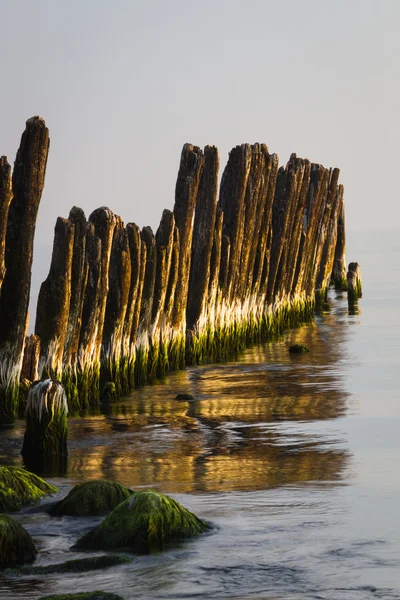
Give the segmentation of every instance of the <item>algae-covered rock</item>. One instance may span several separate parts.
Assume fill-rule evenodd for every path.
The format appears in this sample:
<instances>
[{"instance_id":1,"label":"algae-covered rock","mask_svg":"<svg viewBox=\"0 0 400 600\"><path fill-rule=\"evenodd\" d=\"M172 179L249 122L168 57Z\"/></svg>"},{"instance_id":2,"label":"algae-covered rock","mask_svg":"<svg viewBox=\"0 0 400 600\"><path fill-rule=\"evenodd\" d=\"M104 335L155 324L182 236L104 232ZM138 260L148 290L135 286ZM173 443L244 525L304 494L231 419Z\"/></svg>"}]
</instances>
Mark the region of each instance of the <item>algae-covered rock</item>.
<instances>
[{"instance_id":1,"label":"algae-covered rock","mask_svg":"<svg viewBox=\"0 0 400 600\"><path fill-rule=\"evenodd\" d=\"M39 600L124 600L124 598L118 595L111 593L100 591L94 591L92 592L87 592L70 594L52 595L39 598Z\"/></svg>"},{"instance_id":2,"label":"algae-covered rock","mask_svg":"<svg viewBox=\"0 0 400 600\"><path fill-rule=\"evenodd\" d=\"M306 346L298 344L296 344L289 347L289 352L295 354L297 354L309 352L309 350Z\"/></svg>"},{"instance_id":3,"label":"algae-covered rock","mask_svg":"<svg viewBox=\"0 0 400 600\"><path fill-rule=\"evenodd\" d=\"M10 569L4 573L8 575L39 575L61 573L72 573L81 572L104 569L109 567L132 562L132 558L113 554L108 554L106 555L96 556L78 559L74 559L61 563L39 566L35 566L21 567L17 569Z\"/></svg>"},{"instance_id":4,"label":"algae-covered rock","mask_svg":"<svg viewBox=\"0 0 400 600\"><path fill-rule=\"evenodd\" d=\"M60 516L64 515L75 516L95 516L102 515L114 509L131 495L132 491L128 489L116 482L99 480L100 481L91 481L76 485L65 498L52 507L49 512L53 516Z\"/></svg>"},{"instance_id":5,"label":"algae-covered rock","mask_svg":"<svg viewBox=\"0 0 400 600\"><path fill-rule=\"evenodd\" d=\"M26 504L38 502L41 497L57 492L57 488L49 484L35 474L18 467L14 467L0 466L0 511L12 512L20 510Z\"/></svg>"},{"instance_id":6,"label":"algae-covered rock","mask_svg":"<svg viewBox=\"0 0 400 600\"><path fill-rule=\"evenodd\" d=\"M0 514L0 568L11 567L28 563L32 563L37 555L37 551L29 533L16 521L4 514Z\"/></svg>"},{"instance_id":7,"label":"algae-covered rock","mask_svg":"<svg viewBox=\"0 0 400 600\"><path fill-rule=\"evenodd\" d=\"M127 548L140 553L146 553L163 549L169 542L197 535L207 530L209 526L170 497L154 491L141 491L134 494L115 509L101 524L78 540L75 549L106 549Z\"/></svg>"}]
</instances>

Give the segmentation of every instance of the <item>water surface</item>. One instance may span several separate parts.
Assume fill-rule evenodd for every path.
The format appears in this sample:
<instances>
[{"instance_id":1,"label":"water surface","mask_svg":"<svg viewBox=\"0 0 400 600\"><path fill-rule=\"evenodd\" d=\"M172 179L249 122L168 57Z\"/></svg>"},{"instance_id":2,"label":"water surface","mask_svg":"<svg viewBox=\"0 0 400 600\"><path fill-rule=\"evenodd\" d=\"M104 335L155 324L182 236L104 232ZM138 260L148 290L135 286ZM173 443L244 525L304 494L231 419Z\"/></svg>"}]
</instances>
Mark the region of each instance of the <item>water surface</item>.
<instances>
[{"instance_id":1,"label":"water surface","mask_svg":"<svg viewBox=\"0 0 400 600\"><path fill-rule=\"evenodd\" d=\"M104 412L83 413L71 418L67 472L64 477L52 477L62 496L76 483L97 478L115 479L134 489L154 488L171 494L192 511L215 524L212 532L156 555L135 557L131 564L84 574L0 579L0 598L37 598L45 594L101 589L117 592L127 599L232 598L359 600L378 598L400 598L400 522L398 515L400 480L400 438L399 349L400 321L398 312L400 247L395 234L353 235L350 259L361 262L365 291L358 310L349 312L345 295L331 291L331 311L316 315L315 322L290 331L277 340L248 349L236 360L225 364L195 367L170 375L161 383L138 390ZM79 534L97 523L99 519L49 519L45 513L27 509L17 517L34 537L39 550L38 564L48 564L81 556L68 550ZM24 425L22 421L0 430L0 463L22 464L20 454ZM290 355L287 348L294 343L302 343L312 350L306 355ZM194 401L176 401L178 392L192 393Z\"/></svg>"}]
</instances>

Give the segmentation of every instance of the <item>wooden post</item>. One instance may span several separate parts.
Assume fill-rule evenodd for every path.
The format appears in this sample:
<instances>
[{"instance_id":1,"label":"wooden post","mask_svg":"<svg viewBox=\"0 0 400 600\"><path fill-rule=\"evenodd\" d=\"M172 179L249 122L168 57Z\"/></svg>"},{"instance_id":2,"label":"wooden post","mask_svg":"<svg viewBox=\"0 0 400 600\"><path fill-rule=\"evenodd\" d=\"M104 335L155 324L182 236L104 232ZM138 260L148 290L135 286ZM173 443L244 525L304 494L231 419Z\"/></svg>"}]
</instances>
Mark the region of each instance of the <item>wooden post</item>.
<instances>
[{"instance_id":1,"label":"wooden post","mask_svg":"<svg viewBox=\"0 0 400 600\"><path fill-rule=\"evenodd\" d=\"M362 297L362 285L361 270L359 264L356 262L351 262L348 267L347 277L348 293L348 298L349 304L356 302L360 298Z\"/></svg>"},{"instance_id":2,"label":"wooden post","mask_svg":"<svg viewBox=\"0 0 400 600\"><path fill-rule=\"evenodd\" d=\"M174 215L179 234L180 247L179 252L179 269L175 292L175 299L172 317L172 337L170 349L170 365L174 368L183 368L185 364L185 346L186 314L192 246L193 218L199 186L204 164L204 156L201 149L190 144L185 144L182 151L175 191Z\"/></svg>"},{"instance_id":3,"label":"wooden post","mask_svg":"<svg viewBox=\"0 0 400 600\"><path fill-rule=\"evenodd\" d=\"M26 414L26 427L22 451L23 459L30 464L40 463L47 457L62 459L67 455L68 418L68 406L65 392L59 381L47 379L43 381L36 382L31 386L28 396Z\"/></svg>"},{"instance_id":4,"label":"wooden post","mask_svg":"<svg viewBox=\"0 0 400 600\"><path fill-rule=\"evenodd\" d=\"M5 156L0 157L0 298L2 285L5 275L6 268L5 263L5 254L6 236L8 216L9 207L12 199L11 168Z\"/></svg>"},{"instance_id":5,"label":"wooden post","mask_svg":"<svg viewBox=\"0 0 400 600\"><path fill-rule=\"evenodd\" d=\"M33 117L27 121L15 162L12 178L12 187L13 197L9 207L7 226L5 254L5 275L2 286L0 301L0 361L3 366L1 377L5 376L6 380L0 382L0 422L7 422L15 417L18 405L18 385L22 363L27 324L35 227L38 209L43 189L49 146L49 133L44 121L39 117Z\"/></svg>"},{"instance_id":6,"label":"wooden post","mask_svg":"<svg viewBox=\"0 0 400 600\"><path fill-rule=\"evenodd\" d=\"M120 217L116 216L109 266L109 285L103 331L101 362L101 388L110 383L114 384L117 396L121 396L122 390L121 358L125 317L129 301L131 270L131 262L128 235L127 231Z\"/></svg>"},{"instance_id":7,"label":"wooden post","mask_svg":"<svg viewBox=\"0 0 400 600\"><path fill-rule=\"evenodd\" d=\"M204 150L204 167L201 177L195 211L193 234L190 282L188 295L187 316L187 329L192 330L200 317L205 312L208 298L208 289L210 274L210 261L213 242L213 236L215 224L218 190L219 155L216 146L206 146Z\"/></svg>"},{"instance_id":8,"label":"wooden post","mask_svg":"<svg viewBox=\"0 0 400 600\"><path fill-rule=\"evenodd\" d=\"M346 245L345 222L345 215L343 195L343 187L342 192L339 202L337 230L337 239L334 258L334 262L332 278L336 289L339 290L347 290L346 267Z\"/></svg>"},{"instance_id":9,"label":"wooden post","mask_svg":"<svg viewBox=\"0 0 400 600\"><path fill-rule=\"evenodd\" d=\"M59 217L56 223L51 264L48 276L41 286L38 299L35 326L35 334L41 339L41 360L48 376L57 379L62 379L62 360L69 316L69 311L71 295L71 273L74 237L74 226L69 220Z\"/></svg>"},{"instance_id":10,"label":"wooden post","mask_svg":"<svg viewBox=\"0 0 400 600\"><path fill-rule=\"evenodd\" d=\"M75 206L70 211L68 219L74 226L73 254L71 272L71 295L67 330L63 358L63 369L75 369L78 358L78 352L81 327L83 306L88 274L88 264L85 260L86 239L87 231L87 223L85 215L82 209Z\"/></svg>"}]
</instances>

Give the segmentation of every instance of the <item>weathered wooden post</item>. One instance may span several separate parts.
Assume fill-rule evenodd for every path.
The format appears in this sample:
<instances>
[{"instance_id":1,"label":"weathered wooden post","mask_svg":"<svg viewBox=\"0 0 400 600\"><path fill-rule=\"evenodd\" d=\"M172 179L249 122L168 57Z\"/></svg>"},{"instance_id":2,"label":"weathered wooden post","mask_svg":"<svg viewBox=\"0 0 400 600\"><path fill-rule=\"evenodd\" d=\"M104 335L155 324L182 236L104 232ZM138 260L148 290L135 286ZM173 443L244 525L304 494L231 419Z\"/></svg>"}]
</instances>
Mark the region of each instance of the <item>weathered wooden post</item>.
<instances>
[{"instance_id":1,"label":"weathered wooden post","mask_svg":"<svg viewBox=\"0 0 400 600\"><path fill-rule=\"evenodd\" d=\"M345 215L343 193L342 193L338 203L340 203L338 211L337 230L337 239L334 258L334 263L332 277L336 290L347 290L346 265L346 245L345 222Z\"/></svg>"},{"instance_id":2,"label":"weathered wooden post","mask_svg":"<svg viewBox=\"0 0 400 600\"><path fill-rule=\"evenodd\" d=\"M272 237L272 213L279 167L279 157L275 154L270 155L270 170L266 200L263 213L260 218L261 224L258 239L252 275L248 281L252 286L254 296L257 298L257 303L259 307L258 314L260 319L264 321L268 279L271 259Z\"/></svg>"},{"instance_id":3,"label":"weathered wooden post","mask_svg":"<svg viewBox=\"0 0 400 600\"><path fill-rule=\"evenodd\" d=\"M244 234L245 204L245 197L248 178L250 173L252 153L250 144L243 144L232 149L229 154L229 159L222 176L220 188L220 193L218 205L224 213L223 230L223 235L227 235L230 240L230 250L228 280L229 289L228 294L229 298L228 301L232 303L236 295L236 285L240 278L239 268Z\"/></svg>"},{"instance_id":4,"label":"weathered wooden post","mask_svg":"<svg viewBox=\"0 0 400 600\"><path fill-rule=\"evenodd\" d=\"M68 406L65 392L60 382L49 379L32 384L28 396L26 414L26 427L22 451L22 455L27 464L42 463L43 459L50 457L61 459L67 455L68 415Z\"/></svg>"},{"instance_id":5,"label":"weathered wooden post","mask_svg":"<svg viewBox=\"0 0 400 600\"><path fill-rule=\"evenodd\" d=\"M357 302L358 299L362 297L362 287L361 270L359 264L356 262L351 262L348 267L347 277L347 281L348 297L349 304Z\"/></svg>"},{"instance_id":6,"label":"weathered wooden post","mask_svg":"<svg viewBox=\"0 0 400 600\"><path fill-rule=\"evenodd\" d=\"M24 350L24 354L22 367L21 372L21 380L26 379L31 382L36 381L39 377L38 372L40 357L40 340L38 336L32 334L26 338Z\"/></svg>"},{"instance_id":7,"label":"weathered wooden post","mask_svg":"<svg viewBox=\"0 0 400 600\"><path fill-rule=\"evenodd\" d=\"M329 238L330 229L329 225L332 218L336 221L338 193L338 187L339 169L335 168L329 172L329 180L322 219L320 225L318 238L316 242L316 247L313 280L313 286L315 290L316 302L317 307L321 307L326 303L329 280L332 271L333 263L332 261L325 274L325 264L331 253L330 249L333 245L333 253L336 243L336 239ZM336 226L333 234L336 236Z\"/></svg>"},{"instance_id":8,"label":"weathered wooden post","mask_svg":"<svg viewBox=\"0 0 400 600\"><path fill-rule=\"evenodd\" d=\"M11 421L16 415L18 404L18 386L23 357L24 346L27 323L34 235L38 209L44 185L46 167L49 148L49 133L44 121L39 117L33 117L27 121L15 162L12 178L12 187L13 197L9 207L7 226L5 254L5 265L6 271L2 286L0 301L0 361L2 365L0 387L0 422Z\"/></svg>"},{"instance_id":9,"label":"weathered wooden post","mask_svg":"<svg viewBox=\"0 0 400 600\"><path fill-rule=\"evenodd\" d=\"M191 265L187 310L187 328L191 331L205 310L208 298L208 288L210 273L210 260L212 248L216 214L218 191L218 183L219 161L218 149L214 146L206 146L204 150L204 166L200 181L195 211L193 234Z\"/></svg>"},{"instance_id":10,"label":"weathered wooden post","mask_svg":"<svg viewBox=\"0 0 400 600\"><path fill-rule=\"evenodd\" d=\"M72 371L71 375L75 371L78 358L79 341L81 328L83 306L88 273L88 264L85 258L87 226L87 221L83 210L78 207L74 206L69 213L68 219L74 226L73 254L72 258L71 275L71 294L68 321L63 358L63 369Z\"/></svg>"},{"instance_id":11,"label":"weathered wooden post","mask_svg":"<svg viewBox=\"0 0 400 600\"><path fill-rule=\"evenodd\" d=\"M326 303L328 288L330 284L334 265L334 257L337 244L338 220L338 213L342 201L343 193L343 185L336 185L336 189L334 195L330 217L326 226L326 233L321 255L319 273L316 282L316 295L320 297L323 308Z\"/></svg>"},{"instance_id":12,"label":"weathered wooden post","mask_svg":"<svg viewBox=\"0 0 400 600\"><path fill-rule=\"evenodd\" d=\"M6 268L5 263L5 254L6 236L8 216L9 206L11 202L12 198L11 171L11 167L8 162L6 157L2 156L0 159L0 297L2 285L5 275Z\"/></svg>"},{"instance_id":13,"label":"weathered wooden post","mask_svg":"<svg viewBox=\"0 0 400 600\"><path fill-rule=\"evenodd\" d=\"M97 359L97 339L102 289L101 284L101 240L96 236L94 224L89 222L86 229L85 256L85 262L88 272L82 314L77 366L78 380L79 402L81 408L85 408L91 405L98 403L100 395L100 365Z\"/></svg>"},{"instance_id":14,"label":"weathered wooden post","mask_svg":"<svg viewBox=\"0 0 400 600\"><path fill-rule=\"evenodd\" d=\"M151 348L151 362L149 368L149 377L160 376L164 375L168 367L168 344L166 334L167 323L166 323L165 306L171 267L174 244L174 239L175 221L173 213L168 210L164 210L162 216L155 238L156 242L156 271L153 304L152 309L152 321L150 329Z\"/></svg>"},{"instance_id":15,"label":"weathered wooden post","mask_svg":"<svg viewBox=\"0 0 400 600\"><path fill-rule=\"evenodd\" d=\"M137 296L135 306L135 310L133 315L130 339L130 346L134 354L134 360L131 364L130 381L130 386L132 387L139 383L136 372L138 360L138 356L140 352L141 341L139 334L141 330L140 319L143 295L144 285L147 267L147 246L140 234L140 260L138 276L138 285Z\"/></svg>"},{"instance_id":16,"label":"weathered wooden post","mask_svg":"<svg viewBox=\"0 0 400 600\"><path fill-rule=\"evenodd\" d=\"M35 334L41 339L41 358L46 376L62 380L62 361L68 322L71 296L71 273L74 237L74 226L69 220L59 217L56 221L53 249L50 269L47 279L42 283L39 294L37 306L35 329Z\"/></svg>"},{"instance_id":17,"label":"weathered wooden post","mask_svg":"<svg viewBox=\"0 0 400 600\"><path fill-rule=\"evenodd\" d=\"M116 393L119 397L122 392L121 358L125 317L127 309L130 289L131 267L128 233L120 217L116 217L109 267L109 286L103 332L101 363L101 387L110 383L115 385Z\"/></svg>"},{"instance_id":18,"label":"weathered wooden post","mask_svg":"<svg viewBox=\"0 0 400 600\"><path fill-rule=\"evenodd\" d=\"M135 365L135 379L137 384L142 384L146 382L148 375L149 353L151 348L150 343L150 330L155 284L157 257L155 235L150 227L143 227L141 234L141 238L146 247L146 263L141 301L139 324L137 343L137 351Z\"/></svg>"},{"instance_id":19,"label":"weathered wooden post","mask_svg":"<svg viewBox=\"0 0 400 600\"><path fill-rule=\"evenodd\" d=\"M199 186L204 164L204 156L201 149L190 144L185 144L182 151L175 191L174 215L176 224L179 230L180 249L179 254L179 272L176 285L174 303L174 308L172 316L172 336L169 353L170 359L170 367L175 368L183 368L185 364L186 322L186 310L188 295L192 246L193 218Z\"/></svg>"},{"instance_id":20,"label":"weathered wooden post","mask_svg":"<svg viewBox=\"0 0 400 600\"><path fill-rule=\"evenodd\" d=\"M135 344L131 342L131 338L134 319L136 312L140 312L141 292L139 288L140 282L141 254L141 244L140 229L135 223L128 223L126 228L128 239L131 269L130 276L130 286L127 307L123 326L121 366L121 383L123 392L127 393L134 385Z\"/></svg>"}]
</instances>

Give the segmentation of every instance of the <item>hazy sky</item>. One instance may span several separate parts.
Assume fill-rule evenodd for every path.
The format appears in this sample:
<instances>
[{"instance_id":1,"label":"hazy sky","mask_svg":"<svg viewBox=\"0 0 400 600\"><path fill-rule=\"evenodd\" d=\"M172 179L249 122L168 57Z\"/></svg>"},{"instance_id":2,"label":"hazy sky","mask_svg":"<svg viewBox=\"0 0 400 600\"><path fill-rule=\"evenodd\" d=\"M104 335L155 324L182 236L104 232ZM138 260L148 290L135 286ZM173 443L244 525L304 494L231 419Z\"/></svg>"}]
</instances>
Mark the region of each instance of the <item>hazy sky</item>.
<instances>
[{"instance_id":1,"label":"hazy sky","mask_svg":"<svg viewBox=\"0 0 400 600\"><path fill-rule=\"evenodd\" d=\"M1 93L0 98L0 152L13 162L26 119L37 114L45 119L50 131L51 142L45 189L40 209L36 241L37 257L50 249L57 215L66 216L74 204L82 207L88 216L95 207L107 205L125 220L156 228L163 208L173 208L175 182L182 145L187 141L200 146L213 144L219 147L223 167L231 147L244 142L265 142L284 164L292 152L328 166L339 166L346 197L347 230L397 227L400 215L397 183L400 91L400 0L273 0L111 0L0 0ZM49 259L35 267L37 273L47 274Z\"/></svg>"}]
</instances>

